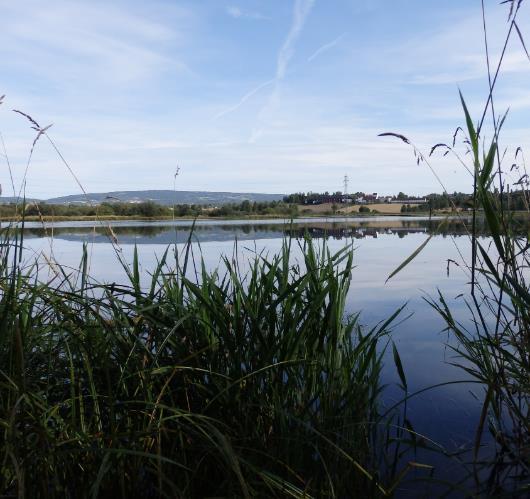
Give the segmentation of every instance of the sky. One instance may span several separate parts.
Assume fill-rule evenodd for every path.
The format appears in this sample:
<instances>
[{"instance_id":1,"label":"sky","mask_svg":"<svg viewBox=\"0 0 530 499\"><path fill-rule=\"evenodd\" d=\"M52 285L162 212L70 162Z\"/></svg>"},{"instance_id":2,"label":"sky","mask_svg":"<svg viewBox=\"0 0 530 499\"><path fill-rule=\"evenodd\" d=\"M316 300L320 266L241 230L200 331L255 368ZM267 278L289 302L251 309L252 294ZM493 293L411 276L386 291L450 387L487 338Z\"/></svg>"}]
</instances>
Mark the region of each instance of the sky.
<instances>
[{"instance_id":1,"label":"sky","mask_svg":"<svg viewBox=\"0 0 530 499\"><path fill-rule=\"evenodd\" d=\"M0 45L0 95L6 94L0 109L0 130L18 194L36 133L22 115L12 112L13 108L31 115L42 127L53 124L46 132L68 164L67 168L45 135L36 142L26 176L26 196L42 198L82 192L76 178L87 192L158 189L188 190L279 193L343 190L343 176L349 176L349 191L377 192L381 194L441 192L442 188L426 163L417 165L411 149L398 140L377 135L388 131L404 134L426 153L434 143L451 141L455 129L464 122L458 95L460 87L475 119L479 120L488 92L480 0L154 0L146 1L50 0L0 0L1 16ZM529 141L530 63L516 36L509 43L494 102L498 113L510 108L501 146L508 147L507 157ZM507 29L508 6L485 0L491 64L496 65ZM448 191L470 191L472 183L468 172L455 159L438 154L430 163ZM7 162L0 140L0 182L5 196L13 193ZM521 32L530 38L530 6L523 2L518 22Z\"/></svg>"}]
</instances>

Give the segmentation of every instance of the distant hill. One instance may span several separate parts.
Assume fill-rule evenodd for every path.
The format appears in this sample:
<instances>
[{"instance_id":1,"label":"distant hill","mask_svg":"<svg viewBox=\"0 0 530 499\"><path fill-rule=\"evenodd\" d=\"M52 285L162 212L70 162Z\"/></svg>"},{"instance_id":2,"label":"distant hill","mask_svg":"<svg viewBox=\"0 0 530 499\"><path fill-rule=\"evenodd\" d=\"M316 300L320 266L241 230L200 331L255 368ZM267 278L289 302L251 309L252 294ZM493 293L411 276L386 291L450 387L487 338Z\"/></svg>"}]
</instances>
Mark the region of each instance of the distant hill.
<instances>
[{"instance_id":1,"label":"distant hill","mask_svg":"<svg viewBox=\"0 0 530 499\"><path fill-rule=\"evenodd\" d=\"M143 191L117 191L102 193L88 193L87 196L80 194L52 198L40 201L45 203L54 204L99 204L106 201L118 201L132 203L137 203L147 201L152 201L161 205L188 204L218 205L230 203L240 203L246 200L259 202L262 201L269 201L283 200L284 194L243 193L221 192L193 191L151 190L145 190ZM0 197L0 203L8 203L13 202L13 197ZM38 201L34 199L30 201Z\"/></svg>"},{"instance_id":2,"label":"distant hill","mask_svg":"<svg viewBox=\"0 0 530 499\"><path fill-rule=\"evenodd\" d=\"M21 205L23 201L23 198L19 198L11 196L0 196L0 204L6 204L15 203L18 201ZM43 201L35 198L26 198L25 201L27 203L37 202L41 202Z\"/></svg>"}]
</instances>

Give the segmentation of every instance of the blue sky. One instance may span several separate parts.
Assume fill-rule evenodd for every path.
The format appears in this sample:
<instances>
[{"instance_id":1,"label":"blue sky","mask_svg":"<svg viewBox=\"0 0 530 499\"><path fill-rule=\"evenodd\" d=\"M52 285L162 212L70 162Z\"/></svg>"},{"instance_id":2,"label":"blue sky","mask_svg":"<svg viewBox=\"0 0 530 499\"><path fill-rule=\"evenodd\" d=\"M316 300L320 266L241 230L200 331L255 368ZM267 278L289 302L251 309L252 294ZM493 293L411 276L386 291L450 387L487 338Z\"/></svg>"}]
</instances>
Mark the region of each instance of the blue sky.
<instances>
[{"instance_id":1,"label":"blue sky","mask_svg":"<svg viewBox=\"0 0 530 499\"><path fill-rule=\"evenodd\" d=\"M19 185L35 132L12 109L23 109L43 125L54 123L49 132L87 191L172 188L175 168L181 166L176 188L187 190L279 192L339 190L343 175L349 175L351 191L428 193L441 189L426 165L417 166L410 150L397 141L376 137L379 132L394 131L405 134L425 150L439 141L450 141L454 129L463 122L457 91L461 87L475 116L488 94L479 0L252 0L138 1L22 0L15 2L2 1L1 64L0 94L7 94L0 111L0 129ZM496 98L497 109L511 108L503 146L525 145L530 131L526 118L530 105L530 64L519 44L510 43ZM78 186L45 140L39 140L27 176L27 195L44 197L80 192ZM486 0L492 58L496 61L506 29L507 7ZM449 190L471 190L467 171L449 158L435 158L432 163ZM519 25L530 36L528 6L523 4ZM4 164L0 179L5 196L10 193L9 175Z\"/></svg>"}]
</instances>

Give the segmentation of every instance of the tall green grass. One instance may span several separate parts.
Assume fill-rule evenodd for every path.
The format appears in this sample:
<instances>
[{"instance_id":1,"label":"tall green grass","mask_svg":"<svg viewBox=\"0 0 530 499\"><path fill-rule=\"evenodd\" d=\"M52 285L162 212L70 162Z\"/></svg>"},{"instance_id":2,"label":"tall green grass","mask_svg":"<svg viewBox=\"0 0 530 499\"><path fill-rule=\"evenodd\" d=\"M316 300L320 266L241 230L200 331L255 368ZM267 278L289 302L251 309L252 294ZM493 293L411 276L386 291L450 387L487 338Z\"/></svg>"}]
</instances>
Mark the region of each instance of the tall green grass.
<instances>
[{"instance_id":1,"label":"tall green grass","mask_svg":"<svg viewBox=\"0 0 530 499\"><path fill-rule=\"evenodd\" d=\"M376 497L391 494L398 471L382 471L380 464L391 441L387 431L393 415L382 417L380 407L382 355L387 342L386 331L393 317L368 332L360 326L356 315L346 316L345 301L351 280L352 253L349 247L334 254L308 240L303 243L302 261L294 263L289 240L276 256L256 255L247 271L240 270L236 259L225 258L217 271L210 271L197 259L197 278L193 277L191 246L174 258L168 249L153 272L150 284L142 286L137 253L131 265L123 264L130 279L127 285L93 283L88 275L86 250L77 273L52 264L52 278L36 264L25 266L19 232L4 232L0 267L0 492L5 497L358 497Z\"/></svg>"},{"instance_id":2,"label":"tall green grass","mask_svg":"<svg viewBox=\"0 0 530 499\"><path fill-rule=\"evenodd\" d=\"M481 117L475 124L462 96L461 100L466 122L466 141L472 162L474 193L471 268L471 295L469 306L473 319L473 327L469 328L455 320L443 297L432 304L445 320L457 341L455 349L462 359L460 366L484 386L482 411L477 425L473 449L474 475L477 490L490 495L530 495L530 276L528 272L530 261L530 233L527 226L530 214L528 177L522 149L517 147L509 166L506 151L499 146L502 131L508 112L500 116L494 106L496 85L510 40L514 38L530 58L518 20L523 1L509 1L508 27L504 45L496 66L492 65L489 48L484 2L482 6L485 52L487 65L489 92ZM525 200L526 217L515 217L512 211L511 197L514 190ZM477 237L476 222L482 216L491 234L491 243L486 244ZM494 444L494 452L485 450L484 437L487 428ZM491 119L490 138L486 141L486 117L489 113Z\"/></svg>"},{"instance_id":3,"label":"tall green grass","mask_svg":"<svg viewBox=\"0 0 530 499\"><path fill-rule=\"evenodd\" d=\"M491 235L489 244L472 235L473 258L471 272L472 277L469 310L473 319L471 328L456 320L442 295L429 302L444 319L457 341L454 349L460 358L460 367L484 386L483 408L477 426L473 451L475 476L477 488L490 494L516 493L530 494L530 286L528 270L530 266L530 234L528 230L528 218L515 217L509 208L510 197L502 180L501 159L498 152L498 141L504 118L498 121L490 144L484 151L480 151L480 137L465 103L462 99L475 172L475 214L483 217ZM483 435L488 428L495 444L493 453L483 450ZM496 179L501 182L500 194L492 190ZM487 470L489 480L482 484L479 478ZM528 191L523 186L523 194L528 198Z\"/></svg>"}]
</instances>

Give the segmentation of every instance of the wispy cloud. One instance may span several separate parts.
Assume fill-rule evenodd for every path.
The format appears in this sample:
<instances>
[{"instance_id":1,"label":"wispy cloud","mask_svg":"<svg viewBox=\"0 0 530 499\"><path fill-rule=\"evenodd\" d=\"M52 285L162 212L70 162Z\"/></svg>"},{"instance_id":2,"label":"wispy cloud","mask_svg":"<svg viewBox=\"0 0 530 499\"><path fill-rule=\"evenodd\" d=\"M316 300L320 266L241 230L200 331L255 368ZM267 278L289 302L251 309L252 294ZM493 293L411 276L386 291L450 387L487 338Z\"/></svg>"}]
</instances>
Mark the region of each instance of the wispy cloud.
<instances>
[{"instance_id":1,"label":"wispy cloud","mask_svg":"<svg viewBox=\"0 0 530 499\"><path fill-rule=\"evenodd\" d=\"M312 55L308 57L307 61L310 62L312 61L320 55L325 52L334 47L345 37L347 33L345 32L330 42L327 43L318 48Z\"/></svg>"},{"instance_id":2,"label":"wispy cloud","mask_svg":"<svg viewBox=\"0 0 530 499\"><path fill-rule=\"evenodd\" d=\"M242 96L238 103L214 116L212 120L216 120L233 112L239 108L247 101L261 90L271 85L275 85L271 94L270 94L267 102L260 112L258 117L258 121L263 121L263 118L267 113L279 100L279 84L285 77L290 62L295 53L295 45L303 29L306 20L314 5L315 0L295 0L292 22L288 33L278 53L276 67L275 77L260 84ZM251 14L242 11L237 7L228 7L226 12L234 18L247 17ZM263 132L263 125L253 130L249 142L253 144ZM343 35L334 41L336 45Z\"/></svg>"},{"instance_id":3,"label":"wispy cloud","mask_svg":"<svg viewBox=\"0 0 530 499\"><path fill-rule=\"evenodd\" d=\"M242 97L241 98L238 103L231 107L227 109L222 111L214 116L213 120L216 120L235 111L246 102L246 101L259 92L259 91L275 82L275 79L271 79L260 84L251 90Z\"/></svg>"},{"instance_id":4,"label":"wispy cloud","mask_svg":"<svg viewBox=\"0 0 530 499\"><path fill-rule=\"evenodd\" d=\"M278 104L279 100L279 87L286 74L288 66L295 53L295 46L297 41L301 34L306 21L314 5L316 0L295 0L293 15L293 19L287 36L278 54L274 82L274 88L267 102L260 112L257 120L262 121L264 117L274 105ZM254 129L249 140L250 144L254 142L263 134L264 123Z\"/></svg>"},{"instance_id":5,"label":"wispy cloud","mask_svg":"<svg viewBox=\"0 0 530 499\"><path fill-rule=\"evenodd\" d=\"M226 13L230 16L236 19L244 18L248 19L259 20L270 20L271 18L262 14L262 13L254 11L249 11L243 10L236 6L228 6L226 9Z\"/></svg>"},{"instance_id":6,"label":"wispy cloud","mask_svg":"<svg viewBox=\"0 0 530 499\"><path fill-rule=\"evenodd\" d=\"M183 71L187 70L186 65L169 54L164 47L179 45L181 36L178 30L158 22L146 19L137 13L133 13L114 4L96 5L80 2L74 6L63 0L57 0L44 9L30 0L29 4L34 7L14 5L6 7L4 14L9 20L0 36L0 53L7 62L30 73L36 73L62 85L69 80L101 79L122 84L158 75L169 67ZM68 71L60 72L56 69L63 65L68 59ZM114 19L121 19L117 25Z\"/></svg>"},{"instance_id":7,"label":"wispy cloud","mask_svg":"<svg viewBox=\"0 0 530 499\"><path fill-rule=\"evenodd\" d=\"M409 37L403 37L401 42L381 47L381 55L376 59L388 75L390 71L404 73L409 84L429 85L460 84L464 82L487 81L487 69L484 51L483 26L481 20L480 8L475 5L474 7L466 6L466 14L453 18L452 22L440 23L436 30L412 32ZM509 28L505 21L505 6L493 6L489 7L488 38L490 61L494 72L503 48L507 32ZM516 36L512 34L512 39L504 56L501 72L506 77L527 72L530 68L527 57ZM528 23L528 11L521 14L526 17L518 21Z\"/></svg>"},{"instance_id":8,"label":"wispy cloud","mask_svg":"<svg viewBox=\"0 0 530 499\"><path fill-rule=\"evenodd\" d=\"M355 181L355 190L431 192L438 189L428 169L416 164L408 149L398 142L376 138L380 131L402 132L427 153L433 143L450 141L454 130L463 120L456 84L460 85L474 119L479 116L488 91L480 2L432 2L409 0L405 9L401 2L375 2L371 0L336 0L329 2L310 0L222 0L174 2L167 0L47 0L45 9L38 0L1 2L3 22L0 37L1 79L0 94L7 93L6 104L0 108L0 126L14 172L15 181L19 186L34 135L24 119L9 110L15 108L27 111L41 123L55 123L50 133L88 191L164 188L172 181L177 160L186 174L178 178L181 189L280 192L339 189L345 172ZM498 112L511 108L502 143L530 148L528 76L530 65L515 33L506 51L494 99ZM65 176L52 148L45 142L38 142L28 180L28 196L47 197L77 192L75 181ZM491 66L497 65L507 30L505 6L490 5L487 14ZM467 190L472 186L466 173L442 156L431 159L450 190ZM519 24L526 39L530 10L522 9ZM325 61L326 71L316 68ZM273 15L274 22L261 20Z\"/></svg>"},{"instance_id":9,"label":"wispy cloud","mask_svg":"<svg viewBox=\"0 0 530 499\"><path fill-rule=\"evenodd\" d=\"M289 63L295 52L294 50L296 42L300 35L304 26L306 20L316 0L296 0L294 5L293 20L288 34L279 52L277 61L276 80L278 82L284 78Z\"/></svg>"}]
</instances>

